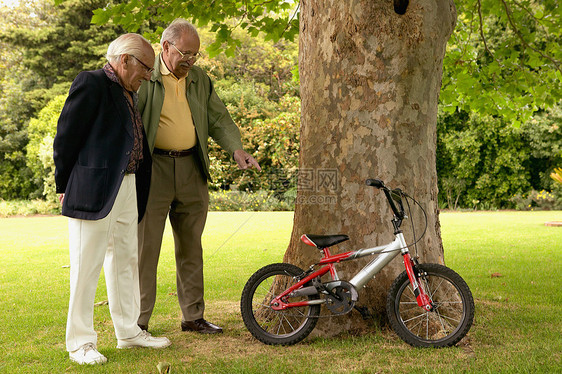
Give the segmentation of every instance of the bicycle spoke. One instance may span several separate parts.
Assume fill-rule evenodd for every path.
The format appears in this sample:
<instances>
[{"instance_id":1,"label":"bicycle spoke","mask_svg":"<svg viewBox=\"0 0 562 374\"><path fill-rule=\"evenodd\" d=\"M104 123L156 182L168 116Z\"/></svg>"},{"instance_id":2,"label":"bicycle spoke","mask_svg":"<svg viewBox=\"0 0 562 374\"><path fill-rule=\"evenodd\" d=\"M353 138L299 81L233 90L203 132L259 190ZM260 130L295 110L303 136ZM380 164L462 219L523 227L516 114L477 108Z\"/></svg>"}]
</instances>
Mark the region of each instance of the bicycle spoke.
<instances>
[{"instance_id":1,"label":"bicycle spoke","mask_svg":"<svg viewBox=\"0 0 562 374\"><path fill-rule=\"evenodd\" d=\"M418 307L408 275L405 271L394 283L389 293L387 305L391 325L401 338L412 345L424 347L431 346L440 347L452 345L459 341L466 333L471 325L467 325L467 315L471 320L474 312L472 301L466 298L471 296L467 286L460 277L449 269L437 264L421 264L420 269L427 274L419 278L420 285L433 303L432 311L426 311ZM467 306L473 310L467 312Z\"/></svg>"},{"instance_id":2,"label":"bicycle spoke","mask_svg":"<svg viewBox=\"0 0 562 374\"><path fill-rule=\"evenodd\" d=\"M460 323L460 319L455 319L449 316L439 313L439 311L437 311L437 313L441 318L455 322L457 324L459 324Z\"/></svg>"},{"instance_id":3,"label":"bicycle spoke","mask_svg":"<svg viewBox=\"0 0 562 374\"><path fill-rule=\"evenodd\" d=\"M269 287L272 285L273 281L271 280L267 280L263 282L259 285L259 288L262 288L266 291L264 292L270 293L271 288Z\"/></svg>"},{"instance_id":4,"label":"bicycle spoke","mask_svg":"<svg viewBox=\"0 0 562 374\"><path fill-rule=\"evenodd\" d=\"M412 312L414 312L419 309L417 303L408 303L409 308L402 308L402 305L405 303L400 303L400 313L403 314L407 315L411 313Z\"/></svg>"},{"instance_id":5,"label":"bicycle spoke","mask_svg":"<svg viewBox=\"0 0 562 374\"><path fill-rule=\"evenodd\" d=\"M277 324L278 327L277 328L276 335L279 335L279 332L282 326L281 319L280 315L278 313L276 316L278 321Z\"/></svg>"},{"instance_id":6,"label":"bicycle spoke","mask_svg":"<svg viewBox=\"0 0 562 374\"><path fill-rule=\"evenodd\" d=\"M415 299L415 293L412 287L411 288L411 284L407 284L409 285L407 287L410 292L412 297Z\"/></svg>"},{"instance_id":7,"label":"bicycle spoke","mask_svg":"<svg viewBox=\"0 0 562 374\"><path fill-rule=\"evenodd\" d=\"M423 319L424 315L423 314L415 318L423 317L417 323L413 324L411 330L417 329L415 328L419 325L416 335L420 336L420 332L423 327Z\"/></svg>"},{"instance_id":8,"label":"bicycle spoke","mask_svg":"<svg viewBox=\"0 0 562 374\"><path fill-rule=\"evenodd\" d=\"M292 332L293 331L295 330L295 329L288 318L286 317L284 317Z\"/></svg>"},{"instance_id":9,"label":"bicycle spoke","mask_svg":"<svg viewBox=\"0 0 562 374\"><path fill-rule=\"evenodd\" d=\"M424 312L420 314L403 321L405 324L409 322L417 319L422 318L428 313L426 312Z\"/></svg>"},{"instance_id":10,"label":"bicycle spoke","mask_svg":"<svg viewBox=\"0 0 562 374\"><path fill-rule=\"evenodd\" d=\"M321 306L317 304L288 308L280 310L274 310L271 303L288 289L299 281L304 271L293 265L287 264L272 264L261 269L250 278L243 291L241 303L241 311L244 322L252 334L261 341L267 344L292 344L305 338L316 325ZM309 295L290 298L288 295L280 299L281 303L289 304L309 300L319 299L319 295ZM311 283L304 286L311 286Z\"/></svg>"},{"instance_id":11,"label":"bicycle spoke","mask_svg":"<svg viewBox=\"0 0 562 374\"><path fill-rule=\"evenodd\" d=\"M447 305L455 304L460 305L464 304L463 303L462 301L440 301L436 302L436 304L437 306L441 306L446 304Z\"/></svg>"},{"instance_id":12,"label":"bicycle spoke","mask_svg":"<svg viewBox=\"0 0 562 374\"><path fill-rule=\"evenodd\" d=\"M429 313L426 313L426 339L429 339Z\"/></svg>"},{"instance_id":13,"label":"bicycle spoke","mask_svg":"<svg viewBox=\"0 0 562 374\"><path fill-rule=\"evenodd\" d=\"M435 294L439 289L443 283L444 281L445 280L441 278L439 279L440 281L439 285L436 286L438 287L433 288L429 286L430 281L424 278L423 280L424 282L424 286L425 290L428 294L432 300Z\"/></svg>"}]
</instances>

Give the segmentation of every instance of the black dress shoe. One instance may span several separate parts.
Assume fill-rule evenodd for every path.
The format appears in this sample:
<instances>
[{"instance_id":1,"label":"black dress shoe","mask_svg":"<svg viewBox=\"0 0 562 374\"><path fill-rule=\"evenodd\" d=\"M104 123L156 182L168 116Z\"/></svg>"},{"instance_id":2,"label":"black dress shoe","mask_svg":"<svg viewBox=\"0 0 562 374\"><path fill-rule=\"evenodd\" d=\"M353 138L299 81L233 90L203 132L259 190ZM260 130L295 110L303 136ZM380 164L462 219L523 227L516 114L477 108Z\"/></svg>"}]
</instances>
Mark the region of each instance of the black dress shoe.
<instances>
[{"instance_id":1,"label":"black dress shoe","mask_svg":"<svg viewBox=\"0 0 562 374\"><path fill-rule=\"evenodd\" d=\"M202 318L194 321L181 321L181 327L182 331L193 331L204 334L210 334L221 333L223 332L222 328L211 323Z\"/></svg>"},{"instance_id":2,"label":"black dress shoe","mask_svg":"<svg viewBox=\"0 0 562 374\"><path fill-rule=\"evenodd\" d=\"M147 331L148 327L148 325L146 325L138 324L138 326L141 330L146 331Z\"/></svg>"}]
</instances>

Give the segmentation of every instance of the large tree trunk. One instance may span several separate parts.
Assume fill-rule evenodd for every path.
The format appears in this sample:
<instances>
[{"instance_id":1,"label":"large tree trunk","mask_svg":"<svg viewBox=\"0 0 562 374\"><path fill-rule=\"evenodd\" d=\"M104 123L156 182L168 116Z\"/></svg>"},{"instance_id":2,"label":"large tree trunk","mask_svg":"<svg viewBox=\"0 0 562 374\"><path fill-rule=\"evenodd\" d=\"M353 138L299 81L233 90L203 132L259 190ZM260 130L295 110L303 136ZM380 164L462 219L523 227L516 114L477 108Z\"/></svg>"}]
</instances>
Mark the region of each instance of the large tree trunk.
<instances>
[{"instance_id":1,"label":"large tree trunk","mask_svg":"<svg viewBox=\"0 0 562 374\"><path fill-rule=\"evenodd\" d=\"M299 241L300 234L348 234L352 239L340 245L339 250L357 249L388 243L394 238L390 222L391 214L381 192L364 184L367 178L379 177L393 188L399 187L420 201L428 213L427 233L419 245L419 254L422 262L444 263L438 215L436 161L436 120L445 46L457 20L453 0L411 0L404 15L396 13L393 0L301 0L300 67L302 110L299 182L292 238L284 260L304 268L320 259L317 251ZM384 316L385 297L390 283L404 269L400 255L359 293L359 306L367 306L374 315ZM348 315L321 319L315 332L324 335L333 335L345 330L362 328L365 324L358 313L354 311ZM349 280L369 259L339 264L340 279ZM419 235L423 227L423 217L419 213L413 219ZM411 225L407 220L403 227Z\"/></svg>"}]
</instances>

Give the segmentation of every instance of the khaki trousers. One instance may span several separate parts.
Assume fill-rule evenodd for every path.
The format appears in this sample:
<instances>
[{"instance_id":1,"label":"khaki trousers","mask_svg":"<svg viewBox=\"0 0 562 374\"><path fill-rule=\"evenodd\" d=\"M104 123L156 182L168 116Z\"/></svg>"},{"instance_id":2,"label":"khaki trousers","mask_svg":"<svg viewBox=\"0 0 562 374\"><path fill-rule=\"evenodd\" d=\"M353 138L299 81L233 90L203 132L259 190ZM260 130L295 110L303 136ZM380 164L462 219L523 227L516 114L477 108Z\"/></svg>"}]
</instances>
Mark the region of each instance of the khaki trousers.
<instances>
[{"instance_id":1,"label":"khaki trousers","mask_svg":"<svg viewBox=\"0 0 562 374\"><path fill-rule=\"evenodd\" d=\"M139 226L139 269L141 308L138 324L147 325L154 309L157 285L157 269L166 219L168 215L173 231L175 246L176 274L177 295L184 322L203 318L204 307L203 264L201 238L206 220L209 200L207 182L202 172L198 157L194 154L184 157L173 158L168 156L153 154L151 185L145 215Z\"/></svg>"},{"instance_id":2,"label":"khaki trousers","mask_svg":"<svg viewBox=\"0 0 562 374\"><path fill-rule=\"evenodd\" d=\"M93 326L94 303L96 290L102 265L104 269L109 308L115 329L115 333L118 339L125 339L137 336L141 331L137 325L139 313L139 289L137 257L138 255L137 242L138 216L134 175L125 175L111 211L105 218L98 220L85 220L69 218L70 289L70 295L66 335L66 347L71 353L87 343L97 344L97 336Z\"/></svg>"}]
</instances>

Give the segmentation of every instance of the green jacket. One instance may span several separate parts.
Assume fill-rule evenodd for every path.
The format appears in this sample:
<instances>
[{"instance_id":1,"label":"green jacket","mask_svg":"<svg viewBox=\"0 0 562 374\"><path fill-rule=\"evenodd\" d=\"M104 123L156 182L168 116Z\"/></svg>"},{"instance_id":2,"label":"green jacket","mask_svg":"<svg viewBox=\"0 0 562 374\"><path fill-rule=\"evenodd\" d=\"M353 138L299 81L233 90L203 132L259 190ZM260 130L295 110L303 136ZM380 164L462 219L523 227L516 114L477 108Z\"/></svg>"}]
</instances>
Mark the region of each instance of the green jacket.
<instances>
[{"instance_id":1,"label":"green jacket","mask_svg":"<svg viewBox=\"0 0 562 374\"><path fill-rule=\"evenodd\" d=\"M225 106L217 95L207 74L197 66L192 66L186 80L186 95L190 107L198 141L198 152L203 164L205 174L210 181L211 179L209 171L208 140L209 136L215 140L221 147L231 155L237 150L242 148L241 135L238 128L232 119ZM157 56L153 72L150 81L144 81L139 90L139 107L151 153L153 150L165 93L160 70L160 56Z\"/></svg>"}]
</instances>

